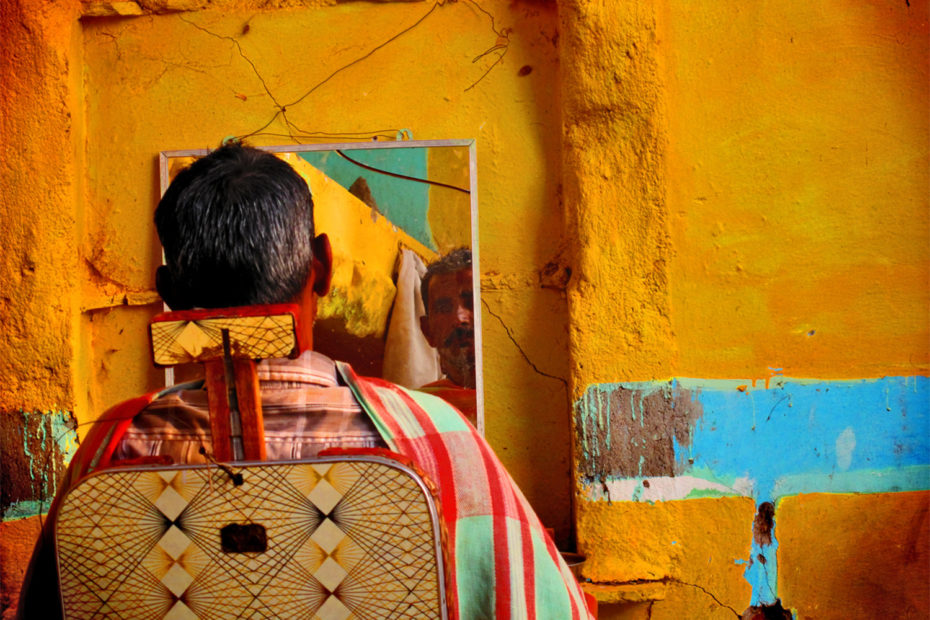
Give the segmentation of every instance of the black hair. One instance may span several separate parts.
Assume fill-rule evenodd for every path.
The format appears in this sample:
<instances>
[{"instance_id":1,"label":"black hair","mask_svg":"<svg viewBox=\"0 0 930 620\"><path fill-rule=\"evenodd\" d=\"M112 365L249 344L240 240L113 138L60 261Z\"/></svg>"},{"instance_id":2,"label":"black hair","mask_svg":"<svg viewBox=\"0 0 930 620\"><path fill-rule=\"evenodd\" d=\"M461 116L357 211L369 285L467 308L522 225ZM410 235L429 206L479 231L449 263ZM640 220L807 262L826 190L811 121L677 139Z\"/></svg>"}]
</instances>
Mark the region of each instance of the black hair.
<instances>
[{"instance_id":1,"label":"black hair","mask_svg":"<svg viewBox=\"0 0 930 620\"><path fill-rule=\"evenodd\" d=\"M235 143L230 143L197 160L178 174L160 201L155 213L155 223L165 254L165 265L157 272L157 286L166 303L175 310L293 302L306 283L312 260L311 240L314 236L312 198L307 184L291 166L271 153Z\"/></svg>"},{"instance_id":2,"label":"black hair","mask_svg":"<svg viewBox=\"0 0 930 620\"><path fill-rule=\"evenodd\" d=\"M460 247L453 250L439 259L430 264L421 280L421 294L427 314L429 314L429 297L428 293L430 281L434 275L455 273L472 267L472 256L470 248L466 247Z\"/></svg>"}]
</instances>

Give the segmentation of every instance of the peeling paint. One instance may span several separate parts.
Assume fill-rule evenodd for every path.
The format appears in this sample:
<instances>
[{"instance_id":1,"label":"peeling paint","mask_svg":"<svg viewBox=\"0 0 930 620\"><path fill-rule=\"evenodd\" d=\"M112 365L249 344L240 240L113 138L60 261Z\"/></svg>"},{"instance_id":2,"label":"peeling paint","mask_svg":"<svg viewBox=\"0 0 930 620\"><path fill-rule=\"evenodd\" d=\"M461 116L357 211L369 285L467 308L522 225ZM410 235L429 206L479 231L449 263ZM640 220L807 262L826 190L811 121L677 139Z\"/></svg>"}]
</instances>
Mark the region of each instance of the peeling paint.
<instances>
[{"instance_id":1,"label":"peeling paint","mask_svg":"<svg viewBox=\"0 0 930 620\"><path fill-rule=\"evenodd\" d=\"M58 410L30 412L20 410L0 414L0 446L4 458L0 462L0 514L3 520L16 519L40 514L48 509L50 500L54 496L60 478L77 448L77 437L75 421L71 412Z\"/></svg>"},{"instance_id":2,"label":"peeling paint","mask_svg":"<svg viewBox=\"0 0 930 620\"><path fill-rule=\"evenodd\" d=\"M681 470L676 461L676 446L690 446L690 427L702 414L700 403L693 398L690 390L682 389L674 382L647 384L605 384L589 386L575 405L576 428L582 431L576 435L578 453L584 457L579 468L587 480L602 480L627 477L672 476Z\"/></svg>"},{"instance_id":3,"label":"peeling paint","mask_svg":"<svg viewBox=\"0 0 930 620\"><path fill-rule=\"evenodd\" d=\"M665 382L590 385L575 407L580 474L586 482L611 485L611 498L629 497L622 480L658 479L651 488L669 492L656 500L681 499L683 489L712 489L742 493L764 503L791 493L861 491L874 492L930 489L930 377L894 377L855 381L818 381L780 377L765 388L735 389L745 381L682 379ZM702 479L709 484L661 483L664 477ZM607 448L608 422L614 448Z\"/></svg>"},{"instance_id":4,"label":"peeling paint","mask_svg":"<svg viewBox=\"0 0 930 620\"><path fill-rule=\"evenodd\" d=\"M752 606L774 605L777 600L777 553L778 543L774 533L775 525L775 506L770 502L761 502L759 506L752 527L752 543L750 557L744 575L752 586Z\"/></svg>"},{"instance_id":5,"label":"peeling paint","mask_svg":"<svg viewBox=\"0 0 930 620\"><path fill-rule=\"evenodd\" d=\"M768 608L778 603L778 566L774 500L790 494L824 492L893 492L930 489L930 378L919 376L850 381L817 381L776 376L765 387L749 387L746 381L688 379L589 386L575 407L581 497L590 502L657 502L705 497L751 496L759 505L751 527L749 556L742 558L745 578L752 587L751 605ZM662 452L672 447L674 458L659 462L673 465L670 472L644 476L645 468L656 462L639 449ZM608 427L615 445L607 448ZM657 420L663 420L664 429L656 429Z\"/></svg>"},{"instance_id":6,"label":"peeling paint","mask_svg":"<svg viewBox=\"0 0 930 620\"><path fill-rule=\"evenodd\" d=\"M780 600L776 599L772 604L753 605L740 615L740 620L792 620L794 616L792 612L783 608Z\"/></svg>"},{"instance_id":7,"label":"peeling paint","mask_svg":"<svg viewBox=\"0 0 930 620\"><path fill-rule=\"evenodd\" d=\"M719 475L748 476L753 480L753 496L758 502L773 501L790 488L794 492L839 491L831 480L838 478L851 490L868 488L881 491L930 489L930 377L887 377L882 379L831 381L809 381L790 379L773 381L769 390L751 389L746 394L718 386L715 381L703 381L697 397L703 408L703 416L694 427L693 444L687 453L679 449L677 460L683 464L689 459ZM748 423L753 407L758 412L755 426Z\"/></svg>"},{"instance_id":8,"label":"peeling paint","mask_svg":"<svg viewBox=\"0 0 930 620\"><path fill-rule=\"evenodd\" d=\"M582 483L582 493L586 499L597 501L605 500L616 501L637 501L652 502L709 497L751 496L751 482L745 478L734 480L728 484L710 479L712 474L701 476L686 475L678 476L639 478L606 478L602 481Z\"/></svg>"},{"instance_id":9,"label":"peeling paint","mask_svg":"<svg viewBox=\"0 0 930 620\"><path fill-rule=\"evenodd\" d=\"M772 535L774 527L774 516L775 512L774 505L770 502L763 502L759 507L753 523L753 540L760 545L771 545L773 540Z\"/></svg>"}]
</instances>

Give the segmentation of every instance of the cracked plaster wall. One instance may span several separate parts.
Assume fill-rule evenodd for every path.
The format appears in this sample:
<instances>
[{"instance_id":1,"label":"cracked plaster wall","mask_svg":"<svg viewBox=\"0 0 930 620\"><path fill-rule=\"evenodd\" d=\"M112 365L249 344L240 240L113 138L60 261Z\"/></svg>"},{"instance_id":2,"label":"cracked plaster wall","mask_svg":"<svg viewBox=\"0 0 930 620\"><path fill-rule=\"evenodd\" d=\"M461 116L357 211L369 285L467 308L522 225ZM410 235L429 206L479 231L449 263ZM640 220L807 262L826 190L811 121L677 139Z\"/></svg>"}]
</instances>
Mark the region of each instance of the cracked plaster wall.
<instances>
[{"instance_id":1,"label":"cracked plaster wall","mask_svg":"<svg viewBox=\"0 0 930 620\"><path fill-rule=\"evenodd\" d=\"M79 147L84 129L76 114L77 104L76 88L82 71L80 43L72 27L78 4L65 2L53 8L39 2L4 2L0 7L0 65L4 94L0 101L0 248L0 427L0 611L6 619L16 595L37 530L35 520L16 518L24 512L28 515L53 485L65 461L66 447L73 438L61 423L71 421L78 381L75 359L77 335L74 291L78 287L75 225L80 213ZM36 76L55 75L56 79L47 83Z\"/></svg>"},{"instance_id":2,"label":"cracked plaster wall","mask_svg":"<svg viewBox=\"0 0 930 620\"><path fill-rule=\"evenodd\" d=\"M147 318L160 309L151 275L160 256L150 219L158 194L157 154L160 150L213 147L223 138L261 129L277 111L272 99L293 103L317 84L319 88L288 109L286 118L304 131L373 133L408 128L416 139L469 138L477 139L482 283L487 283L485 316L487 436L545 522L566 543L571 529L569 395L566 391L567 317L560 201L560 123L557 7L549 2L308 2L229 0L202 8L203 2L47 2L16 0L2 3L3 82L9 96L3 98L3 198L2 261L4 405L9 411L73 411L78 424L89 424L106 406L159 385L163 378L149 366L144 333ZM10 615L23 562L5 560L27 556L38 519L27 517L3 522L4 613ZM289 125L278 117L250 140L254 144L289 143Z\"/></svg>"}]
</instances>

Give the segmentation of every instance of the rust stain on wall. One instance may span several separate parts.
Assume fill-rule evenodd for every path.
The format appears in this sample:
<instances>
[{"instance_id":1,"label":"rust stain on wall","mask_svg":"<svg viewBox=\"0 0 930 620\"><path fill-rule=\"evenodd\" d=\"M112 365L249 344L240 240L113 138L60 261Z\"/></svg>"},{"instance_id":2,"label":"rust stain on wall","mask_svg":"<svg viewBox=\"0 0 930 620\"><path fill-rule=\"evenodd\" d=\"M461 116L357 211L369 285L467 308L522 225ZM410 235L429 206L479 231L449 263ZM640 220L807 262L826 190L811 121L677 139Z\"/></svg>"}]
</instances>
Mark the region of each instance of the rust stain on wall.
<instances>
[{"instance_id":1,"label":"rust stain on wall","mask_svg":"<svg viewBox=\"0 0 930 620\"><path fill-rule=\"evenodd\" d=\"M579 473L590 479L602 479L609 477L674 476L679 470L675 457L675 441L681 446L690 445L690 429L703 413L702 403L692 399L690 390L676 387L671 383L643 388L620 384L590 385L575 405L576 449Z\"/></svg>"},{"instance_id":2,"label":"rust stain on wall","mask_svg":"<svg viewBox=\"0 0 930 620\"><path fill-rule=\"evenodd\" d=\"M772 534L774 526L774 516L775 510L772 502L764 502L759 505L757 514L754 519L753 528L753 538L755 542L761 546L772 544Z\"/></svg>"},{"instance_id":3,"label":"rust stain on wall","mask_svg":"<svg viewBox=\"0 0 930 620\"><path fill-rule=\"evenodd\" d=\"M784 609L779 599L773 605L752 606L745 610L740 616L740 620L792 620L794 616L792 615L791 611Z\"/></svg>"}]
</instances>

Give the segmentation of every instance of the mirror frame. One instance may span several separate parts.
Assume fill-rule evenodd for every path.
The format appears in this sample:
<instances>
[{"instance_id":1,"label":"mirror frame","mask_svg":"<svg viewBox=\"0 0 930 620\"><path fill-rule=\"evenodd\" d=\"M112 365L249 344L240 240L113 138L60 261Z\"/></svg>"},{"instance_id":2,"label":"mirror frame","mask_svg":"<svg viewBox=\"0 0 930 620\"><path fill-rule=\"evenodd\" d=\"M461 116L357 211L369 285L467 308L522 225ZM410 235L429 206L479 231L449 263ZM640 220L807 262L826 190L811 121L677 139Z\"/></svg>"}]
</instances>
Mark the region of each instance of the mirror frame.
<instances>
[{"instance_id":1,"label":"mirror frame","mask_svg":"<svg viewBox=\"0 0 930 620\"><path fill-rule=\"evenodd\" d=\"M483 346L479 256L478 231L477 168L476 143L474 139L464 140L401 140L390 142L384 141L258 146L253 147L273 153L296 153L317 151L394 149L405 148L468 147L470 219L471 229L472 275L475 340L476 397L478 430L484 436L485 418L483 375ZM171 150L160 151L158 158L160 185L159 196L163 196L169 184L170 159L181 157L202 157L213 149L201 148L199 149ZM169 368L165 370L165 385L174 385L173 369Z\"/></svg>"}]
</instances>

